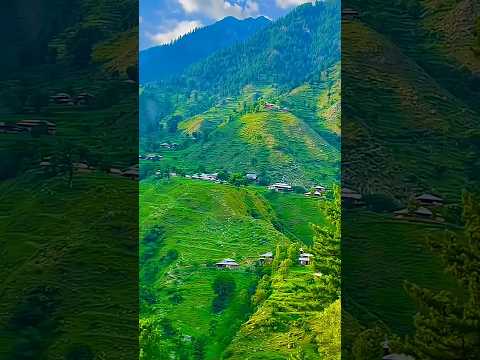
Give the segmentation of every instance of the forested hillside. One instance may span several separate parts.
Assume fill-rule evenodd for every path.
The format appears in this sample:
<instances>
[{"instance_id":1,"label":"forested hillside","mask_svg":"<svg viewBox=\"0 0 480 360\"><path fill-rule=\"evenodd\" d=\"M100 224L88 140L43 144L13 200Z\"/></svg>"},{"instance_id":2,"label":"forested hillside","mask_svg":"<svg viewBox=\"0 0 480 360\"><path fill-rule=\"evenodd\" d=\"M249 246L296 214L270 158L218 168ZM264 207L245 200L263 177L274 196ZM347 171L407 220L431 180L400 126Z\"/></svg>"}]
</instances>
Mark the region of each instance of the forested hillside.
<instances>
[{"instance_id":1,"label":"forested hillside","mask_svg":"<svg viewBox=\"0 0 480 360\"><path fill-rule=\"evenodd\" d=\"M340 16L339 5L334 1L321 2L301 6L295 9L285 17L279 20L247 41L220 52L200 63L192 66L179 81L196 90L213 92L218 96L227 96L237 94L246 84L267 85L276 84L283 89L293 88L312 76L317 76L321 72L328 69L340 60Z\"/></svg>"},{"instance_id":2,"label":"forested hillside","mask_svg":"<svg viewBox=\"0 0 480 360\"><path fill-rule=\"evenodd\" d=\"M193 30L190 34L185 35L169 44L153 47L140 52L139 64L142 69L140 83L152 82L174 76L179 74L189 66L204 59L218 50L229 47L234 44L244 41L260 30L269 25L271 21L264 17L250 18L243 20L239 20L233 17L227 17L222 20L203 28Z\"/></svg>"},{"instance_id":3,"label":"forested hillside","mask_svg":"<svg viewBox=\"0 0 480 360\"><path fill-rule=\"evenodd\" d=\"M212 171L255 171L263 173L272 181L286 180L304 186L319 182L330 184L338 178L339 151L340 87L339 44L339 9L338 4L318 2L314 7L310 4L299 7L286 16L244 42L216 53L205 60L193 65L181 75L170 81L142 87L140 93L141 141L141 152L160 152L167 159L162 164L193 173L200 165ZM166 151L159 145L164 142L174 142L180 145L174 153ZM274 108L267 108L273 102Z\"/></svg>"}]
</instances>

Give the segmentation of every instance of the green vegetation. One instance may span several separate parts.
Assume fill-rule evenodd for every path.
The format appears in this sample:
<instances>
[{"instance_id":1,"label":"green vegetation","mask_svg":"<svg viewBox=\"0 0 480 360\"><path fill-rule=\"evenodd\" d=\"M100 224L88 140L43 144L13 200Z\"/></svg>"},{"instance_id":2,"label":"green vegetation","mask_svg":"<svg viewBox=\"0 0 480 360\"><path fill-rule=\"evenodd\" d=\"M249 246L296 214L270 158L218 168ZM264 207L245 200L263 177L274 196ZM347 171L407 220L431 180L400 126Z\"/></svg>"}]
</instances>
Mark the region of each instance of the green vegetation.
<instances>
[{"instance_id":1,"label":"green vegetation","mask_svg":"<svg viewBox=\"0 0 480 360\"><path fill-rule=\"evenodd\" d=\"M137 333L136 298L130 296L138 291L133 279L137 279L138 186L135 182L107 174L111 167L125 168L137 162L138 143L136 118L138 90L135 84L127 83L127 68L135 64L136 40L131 36L138 20L138 1L99 1L79 0L68 2L39 0L33 5L26 0L2 4L2 13L7 20L0 24L6 39L6 55L0 61L0 121L5 128L14 128L20 120L35 120L49 122L26 131L0 132L0 162L1 232L0 247L3 282L0 294L3 310L0 315L0 359L99 359L107 357L126 359L134 358L138 350ZM119 52L130 53L124 58L102 57L105 47L117 56ZM68 100L61 104L50 96L66 92Z\"/></svg>"},{"instance_id":2,"label":"green vegetation","mask_svg":"<svg viewBox=\"0 0 480 360\"><path fill-rule=\"evenodd\" d=\"M307 199L295 194L269 194L262 188L216 184L198 180L172 178L168 180L143 180L141 186L141 228L143 232L141 246L141 309L142 347L145 359L174 354L196 359L195 351L201 343L203 359L217 359L221 356L234 359L241 355L245 349L256 348L259 356L295 353L285 340L295 335L295 352L305 352L307 358L314 358L320 349L313 346L315 336L321 336L321 331L301 330L300 321L316 324L316 316L320 317L324 308L331 300L326 294L323 283L314 272L314 268L297 265L300 245L312 243L312 231L305 230L310 220L318 224L325 223L320 206L321 200ZM225 258L233 258L241 265L237 270L215 269L215 263ZM268 251L276 253L272 265L258 266L258 256ZM160 325L166 321L171 325L168 332ZM273 343L268 340L275 334L279 340ZM289 208L283 209L285 203L290 203ZM306 311L310 314L307 318L302 315ZM268 313L272 320L264 318ZM177 255L171 258L172 251Z\"/></svg>"},{"instance_id":3,"label":"green vegetation","mask_svg":"<svg viewBox=\"0 0 480 360\"><path fill-rule=\"evenodd\" d=\"M438 309L427 300L444 301L442 311L458 315L454 308L455 301L444 296L450 292L461 294L465 291L451 272L445 273L445 264L427 239L432 239L440 246L445 231L456 235L452 247L463 243L458 209L463 189L473 187L474 173L478 165L472 160L476 152L473 131L479 124L477 75L479 63L472 46L475 41L473 31L479 8L473 1L364 1L352 0L343 4L358 11L357 19L344 21L342 28L343 43L349 45L342 48L342 159L347 165L342 170L342 179L347 186L362 193L366 205L364 209L346 210L343 215L342 244L343 316L346 320L341 342L347 358L368 359L382 356L381 344L387 335L392 352L404 352L419 358L439 358L449 352L443 343L435 348L434 332L446 326L433 316ZM407 221L392 216L393 210L412 207L412 197L422 193L437 194L445 199L446 204L432 210L446 215L444 223ZM417 284L407 292L404 286L405 282ZM414 288L419 290L415 300L410 296ZM455 341L459 331L446 341Z\"/></svg>"}]
</instances>

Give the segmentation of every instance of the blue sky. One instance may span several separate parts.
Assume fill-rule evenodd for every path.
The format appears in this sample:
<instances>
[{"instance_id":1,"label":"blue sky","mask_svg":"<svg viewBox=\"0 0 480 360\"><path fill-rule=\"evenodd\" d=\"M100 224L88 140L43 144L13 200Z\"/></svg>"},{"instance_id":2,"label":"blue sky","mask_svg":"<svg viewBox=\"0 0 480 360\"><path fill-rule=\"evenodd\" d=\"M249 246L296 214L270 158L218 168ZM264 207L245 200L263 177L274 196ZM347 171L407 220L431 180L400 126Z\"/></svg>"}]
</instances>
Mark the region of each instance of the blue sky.
<instances>
[{"instance_id":1,"label":"blue sky","mask_svg":"<svg viewBox=\"0 0 480 360\"><path fill-rule=\"evenodd\" d=\"M274 19L284 15L294 7L303 3L310 2L312 0L140 0L140 48L142 49L166 43L198 27L206 26L227 16L233 16L237 18L257 17L262 15Z\"/></svg>"}]
</instances>

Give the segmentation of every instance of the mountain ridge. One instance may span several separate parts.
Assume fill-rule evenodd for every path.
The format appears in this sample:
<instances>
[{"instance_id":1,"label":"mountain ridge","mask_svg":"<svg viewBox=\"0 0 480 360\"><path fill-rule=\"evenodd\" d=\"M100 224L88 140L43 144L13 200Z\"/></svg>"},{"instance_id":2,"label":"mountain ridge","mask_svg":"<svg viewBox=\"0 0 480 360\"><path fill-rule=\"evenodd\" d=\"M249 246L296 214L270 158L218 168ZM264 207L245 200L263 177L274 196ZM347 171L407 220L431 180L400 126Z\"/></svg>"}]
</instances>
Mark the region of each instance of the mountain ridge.
<instances>
[{"instance_id":1,"label":"mountain ridge","mask_svg":"<svg viewBox=\"0 0 480 360\"><path fill-rule=\"evenodd\" d=\"M141 83L154 82L182 72L186 68L196 62L200 61L215 52L222 49L247 39L256 32L269 25L271 21L263 16L255 18L251 17L243 20L230 16L210 25L196 29L189 33L180 37L168 44L153 47L140 51Z\"/></svg>"}]
</instances>

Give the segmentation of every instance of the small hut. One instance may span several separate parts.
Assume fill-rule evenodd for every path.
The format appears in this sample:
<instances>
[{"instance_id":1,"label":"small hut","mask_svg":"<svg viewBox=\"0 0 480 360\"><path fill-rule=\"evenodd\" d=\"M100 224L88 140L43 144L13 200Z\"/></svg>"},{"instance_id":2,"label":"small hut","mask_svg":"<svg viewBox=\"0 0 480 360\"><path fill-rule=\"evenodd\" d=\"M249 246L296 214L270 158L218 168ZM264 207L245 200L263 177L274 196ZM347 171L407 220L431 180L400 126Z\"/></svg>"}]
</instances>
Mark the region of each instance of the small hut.
<instances>
[{"instance_id":1,"label":"small hut","mask_svg":"<svg viewBox=\"0 0 480 360\"><path fill-rule=\"evenodd\" d=\"M301 252L298 260L300 265L301 265L305 266L310 264L311 263L311 259L315 256L314 255L309 253L304 253L301 249Z\"/></svg>"},{"instance_id":2,"label":"small hut","mask_svg":"<svg viewBox=\"0 0 480 360\"><path fill-rule=\"evenodd\" d=\"M272 262L274 257L272 252L266 252L268 253L261 254L259 257L260 264L261 263L270 263Z\"/></svg>"},{"instance_id":3,"label":"small hut","mask_svg":"<svg viewBox=\"0 0 480 360\"><path fill-rule=\"evenodd\" d=\"M220 262L216 263L216 267L218 268L225 269L223 268L231 269L235 269L239 267L239 265L235 260L227 258L228 259L225 259Z\"/></svg>"},{"instance_id":4,"label":"small hut","mask_svg":"<svg viewBox=\"0 0 480 360\"><path fill-rule=\"evenodd\" d=\"M416 197L415 199L422 205L425 206L439 206L443 205L444 201L442 198L431 194L426 193Z\"/></svg>"}]
</instances>

